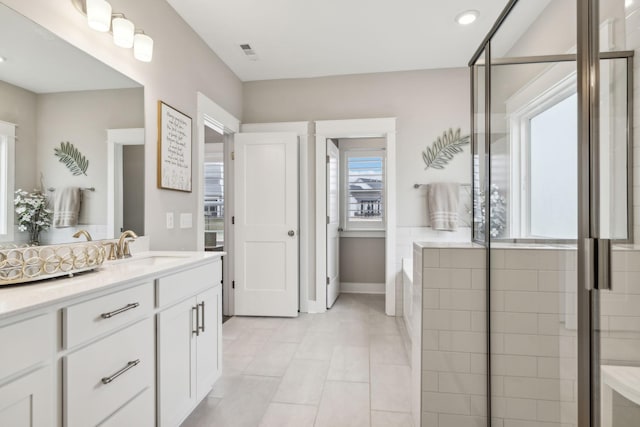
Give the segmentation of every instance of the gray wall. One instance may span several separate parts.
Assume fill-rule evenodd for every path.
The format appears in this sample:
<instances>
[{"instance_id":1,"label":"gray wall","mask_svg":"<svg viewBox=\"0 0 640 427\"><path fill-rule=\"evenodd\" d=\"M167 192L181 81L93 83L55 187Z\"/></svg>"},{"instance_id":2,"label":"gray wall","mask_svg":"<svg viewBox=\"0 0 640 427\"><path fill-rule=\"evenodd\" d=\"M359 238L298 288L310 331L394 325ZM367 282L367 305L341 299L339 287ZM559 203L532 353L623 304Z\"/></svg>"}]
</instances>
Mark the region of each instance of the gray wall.
<instances>
[{"instance_id":1,"label":"gray wall","mask_svg":"<svg viewBox=\"0 0 640 427\"><path fill-rule=\"evenodd\" d=\"M192 212L194 219L198 216L196 194L158 189L156 184L157 166L157 101L163 100L192 118L194 141L192 160L193 165L200 164L196 142L197 92L201 92L237 118L242 117L242 83L204 42L180 17L166 1L150 0L129 1L125 0L110 0L114 11L122 12L154 39L154 57L152 63L145 63L134 60L131 50L115 47L109 34L99 33L88 28L85 17L76 10L71 1L31 0L4 0L5 4L119 71L144 85L145 137L145 231L151 238L151 249L196 249L196 228L166 230L164 212L173 210L180 205L182 212ZM194 175L193 180L194 189L200 184Z\"/></svg>"},{"instance_id":2,"label":"gray wall","mask_svg":"<svg viewBox=\"0 0 640 427\"><path fill-rule=\"evenodd\" d=\"M36 137L37 95L34 93L16 86L0 81L0 120L16 124L15 165L15 188L30 191L39 186L35 169L35 165L37 141ZM27 166L22 162L28 162Z\"/></svg>"},{"instance_id":3,"label":"gray wall","mask_svg":"<svg viewBox=\"0 0 640 427\"><path fill-rule=\"evenodd\" d=\"M136 145L125 145L123 148L123 226L124 230L132 230L139 235L144 235L144 151L144 146Z\"/></svg>"},{"instance_id":4,"label":"gray wall","mask_svg":"<svg viewBox=\"0 0 640 427\"><path fill-rule=\"evenodd\" d=\"M470 161L469 148L452 160L444 170L425 170L421 152L447 129L460 127L464 135L469 133L469 71L465 68L456 69L430 70L354 75L318 78L245 82L243 100L244 110L243 121L249 123L390 117L397 117L397 187L388 191L396 191L398 207L398 226L426 226L426 207L423 190L413 190L413 184L437 181L453 181L470 184Z\"/></svg>"},{"instance_id":5,"label":"gray wall","mask_svg":"<svg viewBox=\"0 0 640 427\"><path fill-rule=\"evenodd\" d=\"M385 283L385 238L364 238L340 237L340 281L351 283Z\"/></svg>"},{"instance_id":6,"label":"gray wall","mask_svg":"<svg viewBox=\"0 0 640 427\"><path fill-rule=\"evenodd\" d=\"M87 187L94 187L96 192L83 192L83 201L79 220L79 224L106 224L107 212L107 140L106 129L115 128L144 128L144 97L142 88L128 89L84 91L42 94L37 95L37 177L43 174L45 186L60 189L68 186ZM86 175L73 176L54 154L54 148L60 146L61 141L69 141L90 161ZM34 159L18 159L17 164L34 164Z\"/></svg>"}]
</instances>

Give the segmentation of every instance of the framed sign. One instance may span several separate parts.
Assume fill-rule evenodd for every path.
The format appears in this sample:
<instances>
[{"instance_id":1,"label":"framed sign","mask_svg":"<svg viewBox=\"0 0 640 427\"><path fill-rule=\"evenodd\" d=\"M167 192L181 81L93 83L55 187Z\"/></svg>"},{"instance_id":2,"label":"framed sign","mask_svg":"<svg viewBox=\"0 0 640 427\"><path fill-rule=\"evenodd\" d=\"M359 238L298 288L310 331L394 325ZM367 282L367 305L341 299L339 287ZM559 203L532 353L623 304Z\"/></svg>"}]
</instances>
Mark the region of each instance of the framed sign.
<instances>
[{"instance_id":1,"label":"framed sign","mask_svg":"<svg viewBox=\"0 0 640 427\"><path fill-rule=\"evenodd\" d=\"M184 114L161 101L158 101L158 188L189 192L192 192L192 157L191 153L192 147L192 119Z\"/></svg>"}]
</instances>

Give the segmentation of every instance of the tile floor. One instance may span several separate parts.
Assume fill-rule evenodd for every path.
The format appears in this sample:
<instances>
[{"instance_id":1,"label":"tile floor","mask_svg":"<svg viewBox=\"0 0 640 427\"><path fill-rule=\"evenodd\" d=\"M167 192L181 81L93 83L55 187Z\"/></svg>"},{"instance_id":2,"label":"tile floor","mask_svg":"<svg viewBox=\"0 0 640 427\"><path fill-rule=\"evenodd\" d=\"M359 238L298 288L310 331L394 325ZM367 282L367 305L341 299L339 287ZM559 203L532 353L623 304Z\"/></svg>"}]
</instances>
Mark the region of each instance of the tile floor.
<instances>
[{"instance_id":1,"label":"tile floor","mask_svg":"<svg viewBox=\"0 0 640 427\"><path fill-rule=\"evenodd\" d=\"M342 294L332 309L323 314L302 314L296 319L234 317L223 324L224 347L223 374L212 391L183 424L183 427L360 427L412 427L410 411L410 369L400 333L400 319L384 315L384 296Z\"/></svg>"}]
</instances>

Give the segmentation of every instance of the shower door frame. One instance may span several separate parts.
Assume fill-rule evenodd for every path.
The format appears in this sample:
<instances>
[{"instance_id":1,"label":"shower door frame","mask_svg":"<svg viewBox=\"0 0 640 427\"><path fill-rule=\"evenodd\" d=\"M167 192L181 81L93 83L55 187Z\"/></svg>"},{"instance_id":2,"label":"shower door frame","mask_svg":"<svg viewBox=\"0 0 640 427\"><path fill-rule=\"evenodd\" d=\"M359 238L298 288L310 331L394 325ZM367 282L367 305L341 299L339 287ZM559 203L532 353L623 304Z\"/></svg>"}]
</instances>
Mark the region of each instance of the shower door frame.
<instances>
[{"instance_id":1,"label":"shower door frame","mask_svg":"<svg viewBox=\"0 0 640 427\"><path fill-rule=\"evenodd\" d=\"M578 103L578 215L577 346L577 402L578 406L577 425L581 427L600 427L600 394L599 313L599 290L608 288L610 278L597 273L602 268L609 269L610 253L599 257L590 249L602 242L610 251L610 240L600 239L599 148L599 112L600 92L599 69L600 59L626 59L627 71L627 241L615 241L621 243L632 241L633 207L632 192L633 176L633 66L634 51L599 52L599 0L577 0L577 54L567 54L507 58L491 61L491 41L519 0L510 0L469 62L471 87L471 134L472 152L471 165L474 169L473 156L476 152L475 81L475 69L480 65L484 66L484 108L485 174L483 182L485 190L491 186L491 73L493 65L512 65L545 63L576 62ZM484 228L484 241L472 240L486 247L486 369L487 373L486 400L487 426L492 425L491 310L491 249L489 209L485 209ZM476 200L476 188L472 185L472 198ZM476 205L474 201L472 218L476 218ZM477 63L483 54L485 58L484 64Z\"/></svg>"}]
</instances>

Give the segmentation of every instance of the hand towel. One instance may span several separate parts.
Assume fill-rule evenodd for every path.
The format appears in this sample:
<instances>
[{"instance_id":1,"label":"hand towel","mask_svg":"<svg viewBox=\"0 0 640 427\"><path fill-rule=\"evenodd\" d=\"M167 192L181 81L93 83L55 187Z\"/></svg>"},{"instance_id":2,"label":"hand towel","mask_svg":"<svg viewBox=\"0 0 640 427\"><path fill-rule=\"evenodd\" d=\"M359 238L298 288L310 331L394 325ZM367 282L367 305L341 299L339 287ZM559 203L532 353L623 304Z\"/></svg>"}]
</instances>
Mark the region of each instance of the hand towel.
<instances>
[{"instance_id":1,"label":"hand towel","mask_svg":"<svg viewBox=\"0 0 640 427\"><path fill-rule=\"evenodd\" d=\"M456 231L458 226L458 213L459 187L459 183L434 183L427 185L427 191L426 195L427 203L427 212L431 227L435 230Z\"/></svg>"},{"instance_id":2,"label":"hand towel","mask_svg":"<svg viewBox=\"0 0 640 427\"><path fill-rule=\"evenodd\" d=\"M57 191L55 199L54 207L53 226L56 228L64 228L76 226L78 221L81 203L82 193L81 189L77 187L67 187Z\"/></svg>"}]
</instances>

